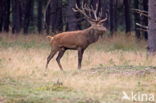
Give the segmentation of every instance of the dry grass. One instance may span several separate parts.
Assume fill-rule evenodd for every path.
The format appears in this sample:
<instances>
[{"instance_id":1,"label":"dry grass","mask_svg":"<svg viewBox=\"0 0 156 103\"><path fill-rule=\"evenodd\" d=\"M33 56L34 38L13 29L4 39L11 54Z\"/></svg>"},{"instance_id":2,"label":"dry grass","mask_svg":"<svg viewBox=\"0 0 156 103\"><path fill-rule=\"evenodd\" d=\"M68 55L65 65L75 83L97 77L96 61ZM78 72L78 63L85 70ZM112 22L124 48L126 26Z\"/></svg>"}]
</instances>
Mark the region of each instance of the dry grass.
<instances>
[{"instance_id":1,"label":"dry grass","mask_svg":"<svg viewBox=\"0 0 156 103\"><path fill-rule=\"evenodd\" d=\"M10 78L15 81L19 84L17 81L26 83L30 84L30 88L40 88L40 86L45 86L50 83L57 83L58 79L65 87L72 88L71 94L62 93L63 97L58 94L58 95L53 97L53 94L45 92L41 93L45 99L48 95L51 99L45 102L50 103L48 102L52 101L56 103L65 103L69 102L71 103L77 99L83 100L75 103L92 103L98 101L102 103L108 102L111 103L133 103L129 101L122 101L121 99L122 91L128 91L126 92L135 91L135 92L139 91L147 93L156 93L156 73L154 68L156 65L156 57L151 57L147 59L146 55L146 51L144 48L146 43L144 41L136 42L134 38L132 37L127 38L121 35L110 38L104 38L89 47L84 54L83 67L81 71L77 70L77 51L67 51L62 59L62 64L65 70L65 72L60 71L57 64L54 58L50 63L49 68L46 72L45 69L46 58L50 51L50 46L48 46L48 41L45 36L37 35L23 36L13 37L9 35L5 36L0 34L0 80L0 87L4 89L3 85L1 83L6 82L6 78ZM0 97L7 99L9 98L9 96L0 94ZM69 97L64 97L66 95L69 95ZM86 97L86 100L81 99ZM39 103L38 102L34 100L35 103ZM91 97L93 99L87 99ZM25 92L28 90L26 88ZM20 96L16 98L21 98ZM10 86L10 84L6 86ZM0 92L2 92L1 88ZM55 92L56 94L59 92ZM17 102L18 100L14 101ZM62 99L63 98L67 100Z\"/></svg>"}]
</instances>

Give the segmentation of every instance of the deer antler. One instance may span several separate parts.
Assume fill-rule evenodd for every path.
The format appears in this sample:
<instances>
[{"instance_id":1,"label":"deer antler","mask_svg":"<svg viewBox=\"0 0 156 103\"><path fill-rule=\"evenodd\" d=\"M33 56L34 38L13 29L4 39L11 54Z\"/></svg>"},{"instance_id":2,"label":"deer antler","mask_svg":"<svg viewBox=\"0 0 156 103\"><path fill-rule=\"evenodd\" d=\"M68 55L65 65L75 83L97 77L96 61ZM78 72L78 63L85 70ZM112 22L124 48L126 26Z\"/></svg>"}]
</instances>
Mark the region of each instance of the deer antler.
<instances>
[{"instance_id":1,"label":"deer antler","mask_svg":"<svg viewBox=\"0 0 156 103\"><path fill-rule=\"evenodd\" d=\"M78 12L84 15L85 17L85 19L86 17L88 22L93 21L95 20L91 18L91 11L87 6L86 4L85 6L83 2L82 1L81 7L80 9L76 3L75 8L72 8L74 12ZM87 13L88 11L89 15L88 17Z\"/></svg>"},{"instance_id":2,"label":"deer antler","mask_svg":"<svg viewBox=\"0 0 156 103\"><path fill-rule=\"evenodd\" d=\"M97 2L95 9L95 11L92 5L91 8L93 9L91 9L93 13L95 20L98 20L98 16L97 13L98 15L98 10L99 4Z\"/></svg>"},{"instance_id":3,"label":"deer antler","mask_svg":"<svg viewBox=\"0 0 156 103\"><path fill-rule=\"evenodd\" d=\"M74 9L73 7L73 11L76 12L77 12L84 15L88 22L92 23L93 22L97 22L101 23L107 20L107 14L105 19L102 19L102 7L98 13L99 3L97 3L95 8L92 6L89 7L86 3L85 5L84 2L82 2L80 7L79 8L77 4L76 4Z\"/></svg>"},{"instance_id":4,"label":"deer antler","mask_svg":"<svg viewBox=\"0 0 156 103\"><path fill-rule=\"evenodd\" d=\"M107 13L105 18L100 20L99 23L103 23L103 22L107 21L108 17L107 18Z\"/></svg>"}]
</instances>

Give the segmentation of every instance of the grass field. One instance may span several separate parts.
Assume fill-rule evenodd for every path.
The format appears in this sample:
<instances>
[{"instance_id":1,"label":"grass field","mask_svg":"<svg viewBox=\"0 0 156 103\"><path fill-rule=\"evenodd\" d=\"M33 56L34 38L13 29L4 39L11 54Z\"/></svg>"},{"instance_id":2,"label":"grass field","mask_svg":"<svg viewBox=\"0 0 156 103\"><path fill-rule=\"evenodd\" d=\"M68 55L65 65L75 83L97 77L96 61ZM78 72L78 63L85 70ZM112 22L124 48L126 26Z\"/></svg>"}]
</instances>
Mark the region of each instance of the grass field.
<instances>
[{"instance_id":1,"label":"grass field","mask_svg":"<svg viewBox=\"0 0 156 103\"><path fill-rule=\"evenodd\" d=\"M60 71L55 59L52 60L49 65L49 69L45 70L46 59L50 52L50 46L48 41L44 35L34 35L24 36L20 35L15 37L8 34L0 34L0 103L156 103L156 57L147 57L146 52L146 41L140 41L138 42L132 37L127 38L121 35L116 36L112 38L105 37L89 47L85 52L83 61L82 70L77 70L77 51L67 51L61 61L65 71L64 72ZM122 98L124 90L129 96L132 92L136 93L138 98L142 94L152 94L155 96L154 101L124 100Z\"/></svg>"}]
</instances>

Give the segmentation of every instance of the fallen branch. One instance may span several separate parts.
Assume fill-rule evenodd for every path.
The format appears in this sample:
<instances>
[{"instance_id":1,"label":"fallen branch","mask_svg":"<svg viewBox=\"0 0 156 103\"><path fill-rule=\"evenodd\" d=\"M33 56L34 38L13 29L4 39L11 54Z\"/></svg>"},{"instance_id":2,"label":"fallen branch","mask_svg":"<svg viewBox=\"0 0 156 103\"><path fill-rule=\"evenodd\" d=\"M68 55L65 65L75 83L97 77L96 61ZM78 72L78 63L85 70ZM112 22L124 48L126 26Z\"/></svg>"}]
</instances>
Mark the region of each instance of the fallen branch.
<instances>
[{"instance_id":1,"label":"fallen branch","mask_svg":"<svg viewBox=\"0 0 156 103\"><path fill-rule=\"evenodd\" d=\"M148 14L148 12L143 10L137 9L131 9L134 11L141 13Z\"/></svg>"},{"instance_id":2,"label":"fallen branch","mask_svg":"<svg viewBox=\"0 0 156 103\"><path fill-rule=\"evenodd\" d=\"M136 23L136 25L142 28L147 29L148 29L148 26L143 25L138 23Z\"/></svg>"},{"instance_id":3,"label":"fallen branch","mask_svg":"<svg viewBox=\"0 0 156 103\"><path fill-rule=\"evenodd\" d=\"M133 9L131 10L137 13L141 15L139 16L144 16L150 18L148 15L148 12L143 10L135 9Z\"/></svg>"}]
</instances>

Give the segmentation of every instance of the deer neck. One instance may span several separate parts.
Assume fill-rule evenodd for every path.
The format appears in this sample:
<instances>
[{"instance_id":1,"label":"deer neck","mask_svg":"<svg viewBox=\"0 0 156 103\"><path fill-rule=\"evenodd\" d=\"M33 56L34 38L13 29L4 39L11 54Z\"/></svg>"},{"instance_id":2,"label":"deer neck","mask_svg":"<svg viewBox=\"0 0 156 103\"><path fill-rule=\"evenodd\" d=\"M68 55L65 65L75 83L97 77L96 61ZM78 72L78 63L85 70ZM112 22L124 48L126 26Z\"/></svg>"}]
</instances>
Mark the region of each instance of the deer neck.
<instances>
[{"instance_id":1,"label":"deer neck","mask_svg":"<svg viewBox=\"0 0 156 103\"><path fill-rule=\"evenodd\" d=\"M88 40L88 41L90 44L95 42L99 39L100 33L101 35L100 31L97 30L93 27L89 27L87 30L87 34L86 32Z\"/></svg>"}]
</instances>

